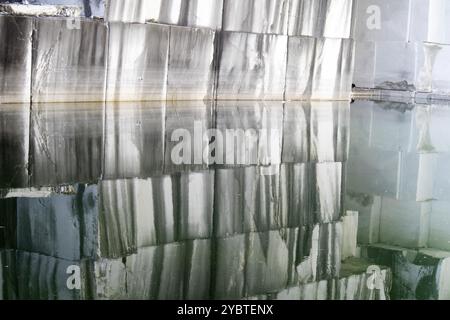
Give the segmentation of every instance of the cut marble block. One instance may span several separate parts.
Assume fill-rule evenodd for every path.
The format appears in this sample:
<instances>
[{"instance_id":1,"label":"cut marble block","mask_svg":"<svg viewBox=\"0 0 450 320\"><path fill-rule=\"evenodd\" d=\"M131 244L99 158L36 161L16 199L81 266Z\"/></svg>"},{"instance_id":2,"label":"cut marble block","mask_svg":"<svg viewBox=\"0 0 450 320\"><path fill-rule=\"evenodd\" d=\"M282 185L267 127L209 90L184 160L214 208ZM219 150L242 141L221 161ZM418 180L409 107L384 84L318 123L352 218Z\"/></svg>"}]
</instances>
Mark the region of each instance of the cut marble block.
<instances>
[{"instance_id":1,"label":"cut marble block","mask_svg":"<svg viewBox=\"0 0 450 320\"><path fill-rule=\"evenodd\" d=\"M347 160L349 144L350 112L350 105L348 102L328 101L310 101L311 111L311 129L310 138L311 142L310 149L310 161L322 163L325 162L343 162Z\"/></svg>"},{"instance_id":2,"label":"cut marble block","mask_svg":"<svg viewBox=\"0 0 450 320\"><path fill-rule=\"evenodd\" d=\"M360 149L358 148L368 147L371 145L372 119L374 105L375 101L363 100L356 100L350 104L350 128L349 132L350 136L349 148L351 151Z\"/></svg>"},{"instance_id":3,"label":"cut marble block","mask_svg":"<svg viewBox=\"0 0 450 320\"><path fill-rule=\"evenodd\" d=\"M136 299L140 300L189 299L206 299L210 297L211 252L211 240L196 240L185 242L142 248L136 253L124 259L108 260L95 260L95 295L97 299Z\"/></svg>"},{"instance_id":4,"label":"cut marble block","mask_svg":"<svg viewBox=\"0 0 450 320\"><path fill-rule=\"evenodd\" d=\"M0 249L12 249L17 247L17 203L16 199L1 199L0 202Z\"/></svg>"},{"instance_id":5,"label":"cut marble block","mask_svg":"<svg viewBox=\"0 0 450 320\"><path fill-rule=\"evenodd\" d=\"M379 196L375 196L366 194L347 191L345 202L345 209L358 212L358 222L357 229L358 227L357 239L359 244L373 244L379 242L380 221L381 213L381 208L382 198Z\"/></svg>"},{"instance_id":6,"label":"cut marble block","mask_svg":"<svg viewBox=\"0 0 450 320\"><path fill-rule=\"evenodd\" d=\"M216 221L215 223L217 235L221 237L235 234L278 229L284 227L296 227L318 223L325 223L339 220L341 213L341 176L342 166L340 162L314 165L305 164L295 165L282 165L280 175L261 175L261 167L252 167L232 169L216 169L216 193L218 197L215 202Z\"/></svg>"},{"instance_id":7,"label":"cut marble block","mask_svg":"<svg viewBox=\"0 0 450 320\"><path fill-rule=\"evenodd\" d=\"M164 173L169 174L182 171L191 170L202 170L208 168L210 163L209 157L205 157L209 154L209 142L208 129L214 128L213 117L214 102L210 101L170 101L166 102L165 127L164 168Z\"/></svg>"},{"instance_id":8,"label":"cut marble block","mask_svg":"<svg viewBox=\"0 0 450 320\"><path fill-rule=\"evenodd\" d=\"M312 233L311 248L309 259L306 259L301 265L297 265L297 270L305 264L310 263L312 272L312 280L315 281L334 278L339 275L341 264L341 255L342 231L342 222L336 222L338 223L323 224L315 226Z\"/></svg>"},{"instance_id":9,"label":"cut marble block","mask_svg":"<svg viewBox=\"0 0 450 320\"><path fill-rule=\"evenodd\" d=\"M283 125L283 104L280 102L262 101L218 101L216 108L216 122L217 134L222 137L216 141L218 149L222 151L220 157L216 154L216 164L224 164L228 166L259 165L269 166L279 165L281 161Z\"/></svg>"},{"instance_id":10,"label":"cut marble block","mask_svg":"<svg viewBox=\"0 0 450 320\"><path fill-rule=\"evenodd\" d=\"M6 104L0 106L0 188L23 188L28 186L28 172L29 150L29 132L30 104Z\"/></svg>"},{"instance_id":11,"label":"cut marble block","mask_svg":"<svg viewBox=\"0 0 450 320\"><path fill-rule=\"evenodd\" d=\"M288 56L286 76L285 100L297 100L310 98L312 94L312 86L314 78L314 66L317 42L320 41L316 38L308 37L296 37L292 36L288 38Z\"/></svg>"},{"instance_id":12,"label":"cut marble block","mask_svg":"<svg viewBox=\"0 0 450 320\"><path fill-rule=\"evenodd\" d=\"M32 87L32 102L98 102L104 100L105 92L105 75L107 31L106 25L101 22L92 20L81 20L79 29L72 27L70 19L54 18L35 18L35 31L33 35Z\"/></svg>"},{"instance_id":13,"label":"cut marble block","mask_svg":"<svg viewBox=\"0 0 450 320\"><path fill-rule=\"evenodd\" d=\"M409 43L402 41L391 41L387 42L376 42L375 71L374 82L376 88L391 90L414 91L417 87L415 79L416 75L417 46L413 43Z\"/></svg>"},{"instance_id":14,"label":"cut marble block","mask_svg":"<svg viewBox=\"0 0 450 320\"><path fill-rule=\"evenodd\" d=\"M103 144L103 133L104 107L103 103L90 103L81 105L75 104L33 104L31 113L30 146L30 156L31 160L29 165L31 177L30 182L32 186L54 186L60 184L91 182L96 182L101 174L101 168Z\"/></svg>"},{"instance_id":15,"label":"cut marble block","mask_svg":"<svg viewBox=\"0 0 450 320\"><path fill-rule=\"evenodd\" d=\"M347 166L348 170L346 174L347 180L347 187L350 191L372 195L388 196L392 198L396 198L399 192L400 179L399 174L399 169L401 166L402 156L401 152L387 151L382 151L370 148L356 148L350 147L350 151Z\"/></svg>"},{"instance_id":16,"label":"cut marble block","mask_svg":"<svg viewBox=\"0 0 450 320\"><path fill-rule=\"evenodd\" d=\"M206 171L197 173L187 173L179 175L156 177L146 180L135 179L131 180L102 181L100 191L102 209L99 220L100 242L100 253L102 257L117 257L135 252L137 248L194 239L204 239L212 237L214 175L213 172Z\"/></svg>"},{"instance_id":17,"label":"cut marble block","mask_svg":"<svg viewBox=\"0 0 450 320\"><path fill-rule=\"evenodd\" d=\"M311 124L310 120L311 112L311 107L310 103L304 102L286 102L284 106L283 135L282 158L282 163L304 163L309 162L310 156L310 128Z\"/></svg>"},{"instance_id":18,"label":"cut marble block","mask_svg":"<svg viewBox=\"0 0 450 320\"><path fill-rule=\"evenodd\" d=\"M444 201L450 201L450 195L448 191L450 188L450 177L445 174L439 174L447 171L450 165L450 158L447 154L445 155L440 155L438 158L438 162L436 172L438 173L434 177L433 195L437 200Z\"/></svg>"},{"instance_id":19,"label":"cut marble block","mask_svg":"<svg viewBox=\"0 0 450 320\"><path fill-rule=\"evenodd\" d=\"M428 202L419 203L414 201L400 201L384 197L382 201L382 206L380 224L380 242L385 244L402 246L409 248L422 248L427 246L429 233L430 217L432 213L432 204Z\"/></svg>"},{"instance_id":20,"label":"cut marble block","mask_svg":"<svg viewBox=\"0 0 450 320\"><path fill-rule=\"evenodd\" d=\"M342 273L338 279L330 280L325 280L303 284L285 289L285 290L267 295L261 295L254 298L257 300L339 300L387 300L390 298L389 293L391 286L392 273L390 269L382 267L380 277L380 289L370 290L367 285L370 275L366 273L368 262L357 259L351 259L351 261L344 261Z\"/></svg>"},{"instance_id":21,"label":"cut marble block","mask_svg":"<svg viewBox=\"0 0 450 320\"><path fill-rule=\"evenodd\" d=\"M354 41L350 39L319 38L317 41L312 82L311 99L316 100L350 100L352 83L354 61Z\"/></svg>"},{"instance_id":22,"label":"cut marble block","mask_svg":"<svg viewBox=\"0 0 450 320\"><path fill-rule=\"evenodd\" d=\"M279 175L262 175L260 167L244 167L246 168L226 169L217 169L215 178L217 198L215 200L215 228L216 236L223 237L236 234L277 229L284 226L285 221L279 215Z\"/></svg>"},{"instance_id":23,"label":"cut marble block","mask_svg":"<svg viewBox=\"0 0 450 320\"><path fill-rule=\"evenodd\" d=\"M450 15L450 7L448 2L444 0L413 0L411 7L409 41L423 41L450 44L450 28L447 22Z\"/></svg>"},{"instance_id":24,"label":"cut marble block","mask_svg":"<svg viewBox=\"0 0 450 320\"><path fill-rule=\"evenodd\" d=\"M102 257L108 257L113 258L128 255L136 252L137 248L137 238L136 231L137 227L136 220L136 214L134 208L135 203L133 200L137 181L133 180L103 180L99 185L99 216L98 223L99 255Z\"/></svg>"},{"instance_id":25,"label":"cut marble block","mask_svg":"<svg viewBox=\"0 0 450 320\"><path fill-rule=\"evenodd\" d=\"M214 62L216 38L216 34L214 31L207 29L180 27L170 27L170 42L169 63L167 100L194 100L213 99L214 95L215 67Z\"/></svg>"},{"instance_id":26,"label":"cut marble block","mask_svg":"<svg viewBox=\"0 0 450 320\"><path fill-rule=\"evenodd\" d=\"M438 201L432 201L432 210L430 216L430 226L428 242L428 247L437 249L442 250L450 251L450 202Z\"/></svg>"},{"instance_id":27,"label":"cut marble block","mask_svg":"<svg viewBox=\"0 0 450 320\"><path fill-rule=\"evenodd\" d=\"M221 29L222 23L222 10L223 0L196 0L192 1L186 0L154 0L150 1L140 0L109 0L106 10L106 20L112 22L112 21L133 22L145 23L150 21L165 24L179 25L193 27L205 27L215 29Z\"/></svg>"},{"instance_id":28,"label":"cut marble block","mask_svg":"<svg viewBox=\"0 0 450 320\"><path fill-rule=\"evenodd\" d=\"M388 1L382 0L360 0L355 1L356 11L355 9L354 35L356 41L403 41L405 42L409 40L410 25L411 1L409 0Z\"/></svg>"},{"instance_id":29,"label":"cut marble block","mask_svg":"<svg viewBox=\"0 0 450 320\"><path fill-rule=\"evenodd\" d=\"M315 214L316 222L321 223L329 223L338 220L341 215L341 204L342 176L342 163L321 163L315 165L315 190L316 212Z\"/></svg>"},{"instance_id":30,"label":"cut marble block","mask_svg":"<svg viewBox=\"0 0 450 320\"><path fill-rule=\"evenodd\" d=\"M136 177L145 178L163 172L164 160L165 126L165 102L148 102L106 103L106 118L103 177L107 179L130 178Z\"/></svg>"},{"instance_id":31,"label":"cut marble block","mask_svg":"<svg viewBox=\"0 0 450 320\"><path fill-rule=\"evenodd\" d=\"M212 291L214 299L219 299L223 300L240 298L244 296L245 284L246 247L246 235L239 235L229 238L217 239L215 250L215 256L216 266L215 273L213 278L214 284Z\"/></svg>"},{"instance_id":32,"label":"cut marble block","mask_svg":"<svg viewBox=\"0 0 450 320\"><path fill-rule=\"evenodd\" d=\"M343 38L350 38L351 34L353 2L353 0L289 0L290 14L289 21L289 35L301 36L320 37Z\"/></svg>"},{"instance_id":33,"label":"cut marble block","mask_svg":"<svg viewBox=\"0 0 450 320\"><path fill-rule=\"evenodd\" d=\"M79 260L84 257L94 257L96 253L97 221L97 190L96 186L85 187L80 185L77 195L56 195L46 198L17 198L16 225L16 234L17 240L16 249L43 254L49 256L70 260Z\"/></svg>"},{"instance_id":34,"label":"cut marble block","mask_svg":"<svg viewBox=\"0 0 450 320\"><path fill-rule=\"evenodd\" d=\"M448 270L449 256L448 252L444 252L431 249L424 249L419 251L409 250L404 248L383 246L370 246L363 248L362 253L366 257L372 262L382 264L391 268L393 275L391 298L398 300L448 300L450 297L448 288L449 288Z\"/></svg>"},{"instance_id":35,"label":"cut marble block","mask_svg":"<svg viewBox=\"0 0 450 320\"><path fill-rule=\"evenodd\" d=\"M217 93L217 99L222 100L282 100L284 94L286 70L287 44L288 36L244 33L232 32L223 32L221 36L221 50L219 60L219 69Z\"/></svg>"},{"instance_id":36,"label":"cut marble block","mask_svg":"<svg viewBox=\"0 0 450 320\"><path fill-rule=\"evenodd\" d=\"M247 256L246 271L245 275L246 279L246 296L271 292L275 292L286 287L288 283L288 276L291 272L293 262L290 253L294 251L295 247L295 242L289 241L289 238L296 239L296 230L295 229L283 230L271 231L267 233L252 233L248 235L247 244Z\"/></svg>"},{"instance_id":37,"label":"cut marble block","mask_svg":"<svg viewBox=\"0 0 450 320\"><path fill-rule=\"evenodd\" d=\"M356 257L357 253L357 244L358 222L359 216L358 212L354 211L347 211L345 216L342 217L342 237L341 258L344 260L351 257Z\"/></svg>"},{"instance_id":38,"label":"cut marble block","mask_svg":"<svg viewBox=\"0 0 450 320\"><path fill-rule=\"evenodd\" d=\"M353 84L357 87L362 88L375 88L375 79L376 63L375 59L376 55L376 42L368 41L355 41L354 66L353 80Z\"/></svg>"},{"instance_id":39,"label":"cut marble block","mask_svg":"<svg viewBox=\"0 0 450 320\"><path fill-rule=\"evenodd\" d=\"M239 0L224 0L223 11L223 30L228 31L274 34L287 34L288 21L289 17L289 0L250 0L243 2Z\"/></svg>"},{"instance_id":40,"label":"cut marble block","mask_svg":"<svg viewBox=\"0 0 450 320\"><path fill-rule=\"evenodd\" d=\"M2 15L0 18L0 42L3 44L0 49L0 103L21 103L30 102L31 86L32 36L34 22L32 18L22 17L17 17Z\"/></svg>"},{"instance_id":41,"label":"cut marble block","mask_svg":"<svg viewBox=\"0 0 450 320\"><path fill-rule=\"evenodd\" d=\"M85 277L85 267L78 261L72 261L24 251L8 250L0 251L1 258L4 262L3 268L4 276L3 286L0 290L0 297L3 290L4 299L11 300L78 300L86 297L85 292L87 285ZM66 272L75 266L80 268L80 278L82 290L72 290L67 287L68 280L72 273Z\"/></svg>"},{"instance_id":42,"label":"cut marble block","mask_svg":"<svg viewBox=\"0 0 450 320\"><path fill-rule=\"evenodd\" d=\"M369 146L377 150L409 152L414 151L415 146L411 146L411 132L414 132L414 112L410 110L415 106L409 104L382 102L374 102L372 106L372 111L370 117L370 129L371 127ZM369 107L372 103L362 103L363 107ZM355 131L355 138L358 133Z\"/></svg>"},{"instance_id":43,"label":"cut marble block","mask_svg":"<svg viewBox=\"0 0 450 320\"><path fill-rule=\"evenodd\" d=\"M162 25L148 24L109 23L109 30L106 98L109 101L134 101L165 100L167 91L168 62L169 58L169 41L170 27Z\"/></svg>"},{"instance_id":44,"label":"cut marble block","mask_svg":"<svg viewBox=\"0 0 450 320\"><path fill-rule=\"evenodd\" d=\"M282 164L280 172L280 203L279 207L281 220L283 218L283 225L290 227L306 226L311 225L315 222L314 209L313 192L313 188L310 187L312 183L312 165L307 163L303 163L301 164Z\"/></svg>"}]
</instances>

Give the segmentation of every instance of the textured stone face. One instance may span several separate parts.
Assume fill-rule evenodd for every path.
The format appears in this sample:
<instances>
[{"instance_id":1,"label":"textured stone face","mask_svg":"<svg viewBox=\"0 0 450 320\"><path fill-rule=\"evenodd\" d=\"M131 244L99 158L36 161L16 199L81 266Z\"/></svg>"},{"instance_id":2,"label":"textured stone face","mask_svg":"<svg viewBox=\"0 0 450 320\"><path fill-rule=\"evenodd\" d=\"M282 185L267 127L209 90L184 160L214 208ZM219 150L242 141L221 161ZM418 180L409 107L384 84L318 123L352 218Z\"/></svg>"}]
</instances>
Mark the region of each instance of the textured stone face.
<instances>
[{"instance_id":1,"label":"textured stone face","mask_svg":"<svg viewBox=\"0 0 450 320\"><path fill-rule=\"evenodd\" d=\"M106 100L111 102L128 101L140 101L165 100L167 92L167 83L169 55L169 27L161 25L151 24L137 24L109 23L108 56L106 95Z\"/></svg>"},{"instance_id":2,"label":"textured stone face","mask_svg":"<svg viewBox=\"0 0 450 320\"><path fill-rule=\"evenodd\" d=\"M140 0L109 0L106 10L106 20L112 22L136 22L143 23L148 22L193 27L203 27L213 29L221 29L222 25L222 8L223 0L166 0L154 0L150 1Z\"/></svg>"},{"instance_id":3,"label":"textured stone face","mask_svg":"<svg viewBox=\"0 0 450 320\"><path fill-rule=\"evenodd\" d=\"M32 94L33 102L99 102L104 101L105 89L106 42L107 38L106 26L101 22L86 20L80 21L80 29L72 28L68 19L54 18L49 19L35 18L36 27L33 35Z\"/></svg>"},{"instance_id":4,"label":"textured stone face","mask_svg":"<svg viewBox=\"0 0 450 320\"><path fill-rule=\"evenodd\" d=\"M31 50L33 22L33 18L6 16L1 15L0 18L0 40L2 44L0 51L0 103L29 103L31 96Z\"/></svg>"}]
</instances>

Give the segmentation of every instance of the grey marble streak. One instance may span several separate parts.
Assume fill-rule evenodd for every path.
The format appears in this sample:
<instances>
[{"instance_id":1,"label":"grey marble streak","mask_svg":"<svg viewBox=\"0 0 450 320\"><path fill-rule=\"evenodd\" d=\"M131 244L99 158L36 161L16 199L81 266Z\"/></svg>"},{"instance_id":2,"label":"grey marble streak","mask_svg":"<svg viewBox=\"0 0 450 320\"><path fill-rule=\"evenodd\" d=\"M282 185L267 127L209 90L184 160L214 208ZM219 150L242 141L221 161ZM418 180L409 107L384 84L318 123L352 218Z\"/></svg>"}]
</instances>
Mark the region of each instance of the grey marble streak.
<instances>
[{"instance_id":1,"label":"grey marble streak","mask_svg":"<svg viewBox=\"0 0 450 320\"><path fill-rule=\"evenodd\" d=\"M221 29L222 23L222 12L223 0L125 0L110 0L107 5L106 14L107 21L137 22L144 23L149 21L158 23L194 27L204 27L214 29Z\"/></svg>"},{"instance_id":2,"label":"grey marble streak","mask_svg":"<svg viewBox=\"0 0 450 320\"><path fill-rule=\"evenodd\" d=\"M319 37L342 38L351 38L353 4L353 0L289 0L290 9L289 26L289 35Z\"/></svg>"},{"instance_id":3,"label":"grey marble streak","mask_svg":"<svg viewBox=\"0 0 450 320\"><path fill-rule=\"evenodd\" d=\"M336 300L340 301L345 300L385 300L390 298L389 294L391 287L392 272L389 268L381 267L381 277L382 288L373 290L368 288L367 283L370 279L370 274L365 273L370 265L368 261L360 259L350 259L349 261L345 261L342 266L343 272L338 279L324 280L293 286L278 292L255 296L248 298L251 300L289 300L293 301L302 300Z\"/></svg>"},{"instance_id":4,"label":"grey marble streak","mask_svg":"<svg viewBox=\"0 0 450 320\"><path fill-rule=\"evenodd\" d=\"M194 240L164 245L142 248L136 254L129 256L125 264L120 260L103 259L95 262L96 275L95 279L95 291L94 296L99 299L137 299L141 300L156 299L207 299L210 295L210 276L212 269L212 249L213 243L209 240Z\"/></svg>"},{"instance_id":5,"label":"grey marble streak","mask_svg":"<svg viewBox=\"0 0 450 320\"><path fill-rule=\"evenodd\" d=\"M310 156L310 135L311 123L310 119L311 107L308 102L286 102L284 106L283 134L282 157L282 163L304 163L309 162Z\"/></svg>"},{"instance_id":6,"label":"grey marble streak","mask_svg":"<svg viewBox=\"0 0 450 320\"><path fill-rule=\"evenodd\" d=\"M143 178L148 177L162 173L164 161L165 121L165 101L159 101L157 102L144 102L112 103L108 102L106 106L106 119L104 157L103 177L107 179L128 178L139 177Z\"/></svg>"},{"instance_id":7,"label":"grey marble streak","mask_svg":"<svg viewBox=\"0 0 450 320\"><path fill-rule=\"evenodd\" d=\"M100 257L116 257L129 255L136 252L137 248L136 221L136 217L133 206L134 192L135 185L133 180L102 180L99 185L99 209L98 230L99 248L98 252Z\"/></svg>"},{"instance_id":8,"label":"grey marble streak","mask_svg":"<svg viewBox=\"0 0 450 320\"><path fill-rule=\"evenodd\" d=\"M169 174L190 170L195 171L207 169L209 163L204 161L203 154L205 150L208 151L208 142L203 138L207 136L205 131L214 127L214 101L168 101L166 110L165 133L165 140L164 173ZM182 153L176 146L185 146ZM186 135L186 142L182 139ZM177 162L182 159L181 163Z\"/></svg>"},{"instance_id":9,"label":"grey marble streak","mask_svg":"<svg viewBox=\"0 0 450 320\"><path fill-rule=\"evenodd\" d=\"M342 197L341 193L343 180L343 172L342 163L321 163L315 165L315 180L316 214L316 219L317 223L329 223L338 220L341 215L341 203Z\"/></svg>"},{"instance_id":10,"label":"grey marble streak","mask_svg":"<svg viewBox=\"0 0 450 320\"><path fill-rule=\"evenodd\" d=\"M28 168L29 130L30 108L29 104L6 104L0 106L0 188L23 188L28 186Z\"/></svg>"},{"instance_id":11,"label":"grey marble streak","mask_svg":"<svg viewBox=\"0 0 450 320\"><path fill-rule=\"evenodd\" d=\"M101 22L92 20L81 20L79 29L71 28L70 20L62 18L35 18L36 29L33 35L32 89L32 102L98 102L104 100L105 90L105 74L107 30L105 25Z\"/></svg>"},{"instance_id":12,"label":"grey marble streak","mask_svg":"<svg viewBox=\"0 0 450 320\"><path fill-rule=\"evenodd\" d=\"M272 292L277 292L289 287L306 283L314 282L337 277L340 267L339 235L340 223L314 227L314 232L297 229L284 229L267 232L243 234L225 238L215 239L192 240L143 248L128 257L125 262L122 258L114 259L100 259L95 262L96 298L107 299L237 299ZM304 251L303 247L309 247L308 251Z\"/></svg>"},{"instance_id":13,"label":"grey marble streak","mask_svg":"<svg viewBox=\"0 0 450 320\"><path fill-rule=\"evenodd\" d=\"M350 100L353 69L353 64L354 41L350 39L319 38L317 42L313 74L312 93L311 98L314 100Z\"/></svg>"},{"instance_id":14,"label":"grey marble streak","mask_svg":"<svg viewBox=\"0 0 450 320\"><path fill-rule=\"evenodd\" d=\"M230 32L223 32L221 42L221 51L219 57L219 66L217 99L240 100L282 100L284 94L286 70L287 44L288 36L276 35L270 35Z\"/></svg>"},{"instance_id":15,"label":"grey marble streak","mask_svg":"<svg viewBox=\"0 0 450 320\"><path fill-rule=\"evenodd\" d=\"M316 52L316 44L318 39L310 37L289 37L288 42L288 56L286 77L285 100L301 100L310 98L312 94L312 87L314 75L314 64Z\"/></svg>"},{"instance_id":16,"label":"grey marble streak","mask_svg":"<svg viewBox=\"0 0 450 320\"><path fill-rule=\"evenodd\" d=\"M225 169L216 169L216 176L215 223L215 230L216 236L221 237L243 233L272 230L283 227L283 222L279 214L278 208L279 204L279 176L264 176L260 167L245 167L247 168Z\"/></svg>"},{"instance_id":17,"label":"grey marble streak","mask_svg":"<svg viewBox=\"0 0 450 320\"><path fill-rule=\"evenodd\" d=\"M31 82L31 38L33 26L33 18L5 16L3 14L0 18L0 42L3 44L0 48L0 103L19 103L30 102Z\"/></svg>"},{"instance_id":18,"label":"grey marble streak","mask_svg":"<svg viewBox=\"0 0 450 320\"><path fill-rule=\"evenodd\" d=\"M87 182L95 182L101 175L101 168L103 144L103 133L104 107L103 103L90 103L81 105L57 103L53 104L33 104L31 113L30 134L31 139L30 144L30 185L35 186L54 186L60 184Z\"/></svg>"},{"instance_id":19,"label":"grey marble streak","mask_svg":"<svg viewBox=\"0 0 450 320\"><path fill-rule=\"evenodd\" d=\"M293 227L313 225L316 219L314 214L316 204L314 200L314 189L310 187L313 182L314 177L312 168L315 164L305 163L300 164L282 164L280 171L280 215L285 222L285 226L289 227Z\"/></svg>"},{"instance_id":20,"label":"grey marble streak","mask_svg":"<svg viewBox=\"0 0 450 320\"><path fill-rule=\"evenodd\" d=\"M310 161L321 163L328 162L345 162L348 158L350 130L350 103L342 101L311 101L309 104L311 114L310 125L311 130L310 135Z\"/></svg>"},{"instance_id":21,"label":"grey marble streak","mask_svg":"<svg viewBox=\"0 0 450 320\"><path fill-rule=\"evenodd\" d=\"M215 73L214 59L215 55L216 33L208 29L179 27L172 26L170 30L170 42L169 65L167 100L194 100L213 99L214 89Z\"/></svg>"},{"instance_id":22,"label":"grey marble streak","mask_svg":"<svg viewBox=\"0 0 450 320\"><path fill-rule=\"evenodd\" d=\"M274 165L279 165L281 161L282 138L283 132L283 106L282 102L270 101L218 101L216 108L216 128L223 138L223 158L220 164L228 166L261 165L265 166Z\"/></svg>"},{"instance_id":23,"label":"grey marble streak","mask_svg":"<svg viewBox=\"0 0 450 320\"><path fill-rule=\"evenodd\" d=\"M119 257L135 252L137 247L144 247L192 239L210 238L212 234L213 197L214 183L214 173L206 171L201 173L189 173L179 175L156 177L150 179L116 180L102 181L100 185L100 198L101 206L99 226L100 253L102 257Z\"/></svg>"},{"instance_id":24,"label":"grey marble streak","mask_svg":"<svg viewBox=\"0 0 450 320\"><path fill-rule=\"evenodd\" d=\"M237 0L224 0L223 19L223 29L227 31L249 32L256 33L283 34L287 33L289 10L289 0L249 0L245 1Z\"/></svg>"},{"instance_id":25,"label":"grey marble streak","mask_svg":"<svg viewBox=\"0 0 450 320\"><path fill-rule=\"evenodd\" d=\"M167 92L167 83L169 52L169 27L155 24L138 24L110 23L109 28L107 80L107 88L106 99L109 101L136 101L165 100Z\"/></svg>"},{"instance_id":26,"label":"grey marble streak","mask_svg":"<svg viewBox=\"0 0 450 320\"><path fill-rule=\"evenodd\" d=\"M353 69L353 62L354 42L350 39L320 38L293 37L289 37L289 45L287 69L286 84L286 99L293 100L350 100Z\"/></svg>"}]
</instances>

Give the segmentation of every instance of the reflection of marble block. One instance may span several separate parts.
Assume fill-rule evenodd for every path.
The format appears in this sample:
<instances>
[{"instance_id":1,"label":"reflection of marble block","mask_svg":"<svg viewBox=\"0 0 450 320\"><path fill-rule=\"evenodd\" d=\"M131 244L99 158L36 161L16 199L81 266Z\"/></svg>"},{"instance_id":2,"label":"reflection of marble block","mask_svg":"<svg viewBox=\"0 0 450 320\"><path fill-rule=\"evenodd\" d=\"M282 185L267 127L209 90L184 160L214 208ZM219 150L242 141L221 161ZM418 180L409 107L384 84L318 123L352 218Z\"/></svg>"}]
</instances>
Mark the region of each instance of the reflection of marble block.
<instances>
[{"instance_id":1,"label":"reflection of marble block","mask_svg":"<svg viewBox=\"0 0 450 320\"><path fill-rule=\"evenodd\" d=\"M30 104L9 104L7 105L0 105L0 158L0 188L22 188L27 187L29 182L28 169L29 154L30 120Z\"/></svg>"},{"instance_id":2,"label":"reflection of marble block","mask_svg":"<svg viewBox=\"0 0 450 320\"><path fill-rule=\"evenodd\" d=\"M370 122L371 134L370 147L378 150L393 151L410 151L412 125L413 126L414 113L410 111L403 111L401 107L412 107L412 106L393 103L383 103L375 102L373 107Z\"/></svg>"},{"instance_id":3,"label":"reflection of marble block","mask_svg":"<svg viewBox=\"0 0 450 320\"><path fill-rule=\"evenodd\" d=\"M30 156L32 160L29 164L32 186L54 186L58 184L79 183L92 183L97 181L101 175L103 143L104 103L98 103L70 104L55 103L51 104L33 104L31 113L30 134Z\"/></svg>"},{"instance_id":4,"label":"reflection of marble block","mask_svg":"<svg viewBox=\"0 0 450 320\"><path fill-rule=\"evenodd\" d=\"M162 172L164 163L165 121L165 102L122 102L120 103L107 103L106 112L106 119L104 157L103 178L107 179L130 178L136 177L145 178Z\"/></svg>"},{"instance_id":5,"label":"reflection of marble block","mask_svg":"<svg viewBox=\"0 0 450 320\"><path fill-rule=\"evenodd\" d=\"M402 155L398 152L388 151L383 151L367 148L361 148L353 149L351 146L347 168L347 187L350 191L375 195L385 195L393 198L397 197L399 180L398 173Z\"/></svg>"},{"instance_id":6,"label":"reflection of marble block","mask_svg":"<svg viewBox=\"0 0 450 320\"><path fill-rule=\"evenodd\" d=\"M430 231L428 243L428 246L432 248L450 251L450 202L438 201L433 201L432 206L432 211L430 215Z\"/></svg>"},{"instance_id":7,"label":"reflection of marble block","mask_svg":"<svg viewBox=\"0 0 450 320\"><path fill-rule=\"evenodd\" d=\"M358 233L357 235L358 243L363 244L371 244L379 242L380 220L381 210L381 197L364 194L350 192L346 194L345 205L346 210L358 211Z\"/></svg>"},{"instance_id":8,"label":"reflection of marble block","mask_svg":"<svg viewBox=\"0 0 450 320\"><path fill-rule=\"evenodd\" d=\"M382 203L382 208L380 228L380 242L382 243L401 246L409 248L419 248L426 247L428 239L429 226L429 222L432 206L430 202L419 203L414 201L399 201L384 197Z\"/></svg>"}]
</instances>

